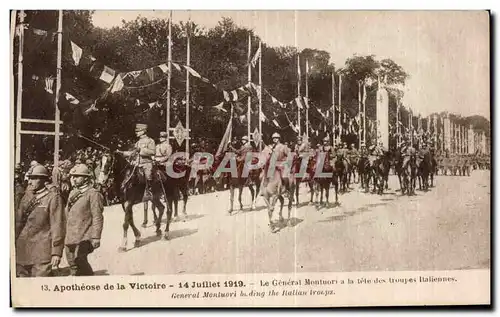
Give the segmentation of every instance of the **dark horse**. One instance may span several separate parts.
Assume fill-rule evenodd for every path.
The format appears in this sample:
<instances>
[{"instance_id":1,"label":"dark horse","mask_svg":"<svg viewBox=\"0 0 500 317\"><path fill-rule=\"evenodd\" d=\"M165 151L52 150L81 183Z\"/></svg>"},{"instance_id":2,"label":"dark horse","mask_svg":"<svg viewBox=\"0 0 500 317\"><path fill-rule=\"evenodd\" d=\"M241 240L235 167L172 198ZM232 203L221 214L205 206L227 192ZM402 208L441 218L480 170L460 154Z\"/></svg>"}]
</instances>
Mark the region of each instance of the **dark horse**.
<instances>
[{"instance_id":1,"label":"dark horse","mask_svg":"<svg viewBox=\"0 0 500 317\"><path fill-rule=\"evenodd\" d=\"M243 175L245 164L245 159L240 161L236 160L236 169L237 173L236 177L228 172L223 172L220 177L224 179L229 184L230 194L230 207L228 211L229 215L233 212L234 200L234 194L235 188L238 188L238 199L241 211L243 209L242 198L242 192L244 187L247 185L251 193L251 202L252 200L251 210L254 210L260 187L261 180L259 178L262 168L248 170L248 175ZM220 166L226 156L226 153L231 156L231 152L223 152L214 158L214 163L212 167L212 172L215 172ZM256 164L258 161L258 157L252 159L252 164ZM229 160L225 167L230 168L230 162ZM256 187L254 190L254 184Z\"/></svg>"},{"instance_id":2,"label":"dark horse","mask_svg":"<svg viewBox=\"0 0 500 317\"><path fill-rule=\"evenodd\" d=\"M112 185L118 194L120 203L124 211L123 234L122 244L119 248L120 253L127 250L127 234L129 226L132 228L135 238L134 246L139 248L140 244L141 233L134 223L133 214L133 206L144 201L144 197L146 186L146 179L143 170L134 162L137 158L132 157L129 161L119 154L115 153L105 153L102 159L100 180L105 182L109 176L113 177L114 181ZM159 199L163 195L167 196L165 192L164 183L166 177L163 173L153 170L152 196L151 200L153 204L159 211L159 217L157 221L157 233L158 235L160 221L165 208ZM169 224L171 217L172 211L170 208L167 213L167 223L165 233L168 238Z\"/></svg>"},{"instance_id":3,"label":"dark horse","mask_svg":"<svg viewBox=\"0 0 500 317\"><path fill-rule=\"evenodd\" d=\"M183 177L176 178L170 177L168 173L167 174L165 165L157 164L157 168L160 173L165 175L166 180L163 184L163 188L167 197L164 197L166 202L171 211L173 207L173 215L175 220L178 216L178 203L182 195L183 205L183 215L187 216L186 208L189 195L189 181L191 170L190 166L186 164L184 158L178 158L174 161L172 169L176 173L184 173ZM147 228L148 218L148 203L152 199L148 199L144 205L144 218L142 226ZM158 216L153 202L152 209L155 223L158 231L161 219L158 220ZM162 174L162 179L164 179Z\"/></svg>"}]
</instances>

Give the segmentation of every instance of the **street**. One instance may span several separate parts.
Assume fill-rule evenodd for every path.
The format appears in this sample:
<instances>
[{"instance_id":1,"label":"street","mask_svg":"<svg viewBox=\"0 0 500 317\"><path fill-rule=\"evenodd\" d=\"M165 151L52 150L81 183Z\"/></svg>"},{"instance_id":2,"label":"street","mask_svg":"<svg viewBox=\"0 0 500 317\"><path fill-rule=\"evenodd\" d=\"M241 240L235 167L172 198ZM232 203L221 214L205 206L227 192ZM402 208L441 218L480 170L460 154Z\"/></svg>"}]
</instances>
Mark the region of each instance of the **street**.
<instances>
[{"instance_id":1,"label":"street","mask_svg":"<svg viewBox=\"0 0 500 317\"><path fill-rule=\"evenodd\" d=\"M189 197L187 208L188 216L171 224L170 240L166 241L156 236L150 211L148 228L141 228L142 242L140 247L133 248L134 236L129 228L129 250L124 253L117 252L122 238L123 210L118 206L106 207L104 213L105 222L100 248L88 257L97 275L210 274L373 271L442 270L490 268L490 171L473 171L470 177L448 176L436 176L435 187L426 192L419 191L412 197L403 196L394 189L399 188L397 177L390 175L389 190L382 196L361 192L358 184L353 184L350 193L339 195L340 206L333 207L334 193L330 190L330 207L317 210L315 206L308 205L309 195L305 185L301 186L300 207L292 209L292 224L277 233L271 233L268 226L268 216L264 201L259 197L256 211L250 211L250 191L245 189L243 195L244 210L228 215L229 191L219 192ZM139 228L143 220L143 204L134 206L134 221ZM272 218L278 219L278 205ZM287 216L286 200L282 215Z\"/></svg>"}]
</instances>

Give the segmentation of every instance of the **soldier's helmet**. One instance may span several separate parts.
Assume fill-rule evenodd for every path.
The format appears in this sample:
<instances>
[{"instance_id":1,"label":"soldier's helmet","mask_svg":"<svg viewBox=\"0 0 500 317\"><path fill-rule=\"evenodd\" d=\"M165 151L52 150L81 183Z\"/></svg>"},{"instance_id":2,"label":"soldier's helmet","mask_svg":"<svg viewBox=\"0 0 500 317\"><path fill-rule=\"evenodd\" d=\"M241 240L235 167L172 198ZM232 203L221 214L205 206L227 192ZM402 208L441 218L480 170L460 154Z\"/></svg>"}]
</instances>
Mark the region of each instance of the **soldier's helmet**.
<instances>
[{"instance_id":1,"label":"soldier's helmet","mask_svg":"<svg viewBox=\"0 0 500 317\"><path fill-rule=\"evenodd\" d=\"M326 135L323 139L323 141L329 141L329 137L327 136Z\"/></svg>"},{"instance_id":2,"label":"soldier's helmet","mask_svg":"<svg viewBox=\"0 0 500 317\"><path fill-rule=\"evenodd\" d=\"M241 140L244 141L248 141L248 136L244 135L245 136L242 136Z\"/></svg>"},{"instance_id":3,"label":"soldier's helmet","mask_svg":"<svg viewBox=\"0 0 500 317\"><path fill-rule=\"evenodd\" d=\"M279 140L281 138L280 134L276 132L272 134L272 139L278 138Z\"/></svg>"},{"instance_id":4,"label":"soldier's helmet","mask_svg":"<svg viewBox=\"0 0 500 317\"><path fill-rule=\"evenodd\" d=\"M142 124L138 123L137 125L136 123L135 132L137 132L146 131L147 129L147 124Z\"/></svg>"},{"instance_id":5,"label":"soldier's helmet","mask_svg":"<svg viewBox=\"0 0 500 317\"><path fill-rule=\"evenodd\" d=\"M28 177L30 178L34 178L49 177L49 173L46 167L42 165L38 165L34 167L31 173L30 173Z\"/></svg>"},{"instance_id":6,"label":"soldier's helmet","mask_svg":"<svg viewBox=\"0 0 500 317\"><path fill-rule=\"evenodd\" d=\"M77 164L79 165L75 165L70 171L70 176L91 176L91 174L89 168L84 164Z\"/></svg>"},{"instance_id":7,"label":"soldier's helmet","mask_svg":"<svg viewBox=\"0 0 500 317\"><path fill-rule=\"evenodd\" d=\"M164 138L165 139L166 139L168 135L166 131L161 131L160 134L160 139Z\"/></svg>"},{"instance_id":8,"label":"soldier's helmet","mask_svg":"<svg viewBox=\"0 0 500 317\"><path fill-rule=\"evenodd\" d=\"M32 167L34 167L40 164L35 160L34 160L32 162L31 160L30 166Z\"/></svg>"}]
</instances>

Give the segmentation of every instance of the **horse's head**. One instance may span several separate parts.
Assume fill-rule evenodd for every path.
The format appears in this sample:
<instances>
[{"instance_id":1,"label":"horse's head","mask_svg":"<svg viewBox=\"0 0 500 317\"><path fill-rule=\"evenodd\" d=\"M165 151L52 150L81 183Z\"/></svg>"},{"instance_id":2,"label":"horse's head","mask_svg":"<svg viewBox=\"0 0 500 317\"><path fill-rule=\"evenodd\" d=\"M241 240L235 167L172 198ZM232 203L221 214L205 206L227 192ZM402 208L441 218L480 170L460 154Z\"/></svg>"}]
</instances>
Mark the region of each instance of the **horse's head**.
<instances>
[{"instance_id":1,"label":"horse's head","mask_svg":"<svg viewBox=\"0 0 500 317\"><path fill-rule=\"evenodd\" d=\"M102 186L106 184L108 180L113 173L114 172L115 158L113 154L108 152L103 154L101 158L101 165L100 172L97 178L97 184Z\"/></svg>"}]
</instances>

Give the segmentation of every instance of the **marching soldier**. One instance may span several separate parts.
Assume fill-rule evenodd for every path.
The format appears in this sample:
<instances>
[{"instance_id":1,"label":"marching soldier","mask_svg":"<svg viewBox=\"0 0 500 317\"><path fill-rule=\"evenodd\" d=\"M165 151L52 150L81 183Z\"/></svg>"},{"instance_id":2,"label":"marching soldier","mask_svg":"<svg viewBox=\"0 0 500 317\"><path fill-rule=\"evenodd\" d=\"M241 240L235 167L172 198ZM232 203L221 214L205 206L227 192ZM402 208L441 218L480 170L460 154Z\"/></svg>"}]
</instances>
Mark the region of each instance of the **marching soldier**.
<instances>
[{"instance_id":1,"label":"marching soldier","mask_svg":"<svg viewBox=\"0 0 500 317\"><path fill-rule=\"evenodd\" d=\"M132 155L138 154L139 156L137 163L139 167L143 168L147 183L146 188L146 195L151 197L152 193L153 171L152 173L153 165L153 161L152 156L155 156L156 148L154 140L147 136L146 132L147 130L147 124L137 124L135 129L136 135L139 139L135 144L133 151L116 151L126 157L134 156Z\"/></svg>"},{"instance_id":2,"label":"marching soldier","mask_svg":"<svg viewBox=\"0 0 500 317\"><path fill-rule=\"evenodd\" d=\"M75 187L69 195L68 203L66 208L67 218L66 238L65 240L67 260L71 271L71 275L82 276L88 276L93 275L93 271L88 261L87 256L100 246L100 242L103 225L103 196L99 191L91 186L91 172L85 164L75 165L69 174L73 180Z\"/></svg>"},{"instance_id":3,"label":"marching soldier","mask_svg":"<svg viewBox=\"0 0 500 317\"><path fill-rule=\"evenodd\" d=\"M368 153L366 147L364 143L362 143L361 146L360 153L360 157L367 157L368 155Z\"/></svg>"},{"instance_id":4,"label":"marching soldier","mask_svg":"<svg viewBox=\"0 0 500 317\"><path fill-rule=\"evenodd\" d=\"M34 167L29 175L29 184L30 188L23 197L16 212L15 219L16 266L18 277L34 277L51 276L53 271L58 268L63 251L65 235L65 219L64 208L61 196L55 191L49 191L45 185L48 181L50 176L48 171L43 165L38 165Z\"/></svg>"}]
</instances>

